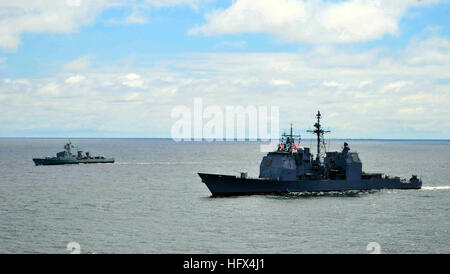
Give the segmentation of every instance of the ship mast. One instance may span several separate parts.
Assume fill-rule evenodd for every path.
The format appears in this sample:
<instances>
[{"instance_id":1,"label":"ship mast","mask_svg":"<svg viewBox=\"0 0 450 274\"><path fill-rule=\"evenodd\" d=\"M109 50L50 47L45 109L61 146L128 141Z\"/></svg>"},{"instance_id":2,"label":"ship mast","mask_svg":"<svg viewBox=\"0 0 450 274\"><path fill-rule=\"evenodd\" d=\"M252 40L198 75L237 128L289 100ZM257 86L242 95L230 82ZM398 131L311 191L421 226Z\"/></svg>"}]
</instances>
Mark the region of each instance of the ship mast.
<instances>
[{"instance_id":1,"label":"ship mast","mask_svg":"<svg viewBox=\"0 0 450 274\"><path fill-rule=\"evenodd\" d=\"M316 128L313 130L308 130L307 132L313 133L317 135L317 154L316 161L319 162L320 162L320 157L321 153L320 149L321 143L325 133L329 133L331 131L325 130L323 130L321 125L320 122L321 118L321 114L319 110L316 116L317 117L317 121L314 126Z\"/></svg>"}]
</instances>

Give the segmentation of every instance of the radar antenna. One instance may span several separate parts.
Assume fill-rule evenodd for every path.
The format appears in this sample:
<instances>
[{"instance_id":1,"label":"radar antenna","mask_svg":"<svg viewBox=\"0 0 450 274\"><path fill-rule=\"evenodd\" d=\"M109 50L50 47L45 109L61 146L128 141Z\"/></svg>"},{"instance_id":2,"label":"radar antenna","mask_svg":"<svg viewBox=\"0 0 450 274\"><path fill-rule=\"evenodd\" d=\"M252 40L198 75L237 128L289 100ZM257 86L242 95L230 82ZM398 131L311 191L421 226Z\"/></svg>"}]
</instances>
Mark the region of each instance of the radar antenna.
<instances>
[{"instance_id":1,"label":"radar antenna","mask_svg":"<svg viewBox=\"0 0 450 274\"><path fill-rule=\"evenodd\" d=\"M330 133L330 131L328 130L323 130L321 125L320 122L322 116L321 115L320 111L319 110L316 116L317 117L317 121L314 126L316 128L313 130L308 130L307 132L316 134L317 136L317 154L316 161L319 162L320 162L321 153L320 149L321 147L321 143L325 144L324 139L324 134L326 133Z\"/></svg>"}]
</instances>

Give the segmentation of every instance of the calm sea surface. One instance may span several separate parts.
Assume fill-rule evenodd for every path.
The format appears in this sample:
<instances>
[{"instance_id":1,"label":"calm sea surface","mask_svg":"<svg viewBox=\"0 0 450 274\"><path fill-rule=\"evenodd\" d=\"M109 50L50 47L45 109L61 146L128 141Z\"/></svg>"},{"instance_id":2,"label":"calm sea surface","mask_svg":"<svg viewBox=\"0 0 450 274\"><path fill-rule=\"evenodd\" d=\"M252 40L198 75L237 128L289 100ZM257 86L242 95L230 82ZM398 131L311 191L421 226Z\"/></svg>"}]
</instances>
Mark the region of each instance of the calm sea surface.
<instances>
[{"instance_id":1,"label":"calm sea surface","mask_svg":"<svg viewBox=\"0 0 450 274\"><path fill-rule=\"evenodd\" d=\"M213 198L196 173L201 172L236 174L241 171L249 171L249 176L257 177L262 156L258 143L246 142L223 143L193 142L176 143L168 140L122 139L71 139L82 150L116 158L116 163L100 165L34 166L32 157L52 155L63 149L64 139L0 139L0 253L70 253L66 249L68 242L80 243L82 253L370 253L366 249L369 242L378 242L383 253L450 253L450 141L349 141L351 149L359 152L365 171L372 172L378 171L409 178L414 173L422 176L425 185L423 190L388 190L349 194L304 195L300 194ZM331 141L332 150L341 148L342 141ZM303 145L310 147L311 141L305 141Z\"/></svg>"}]
</instances>

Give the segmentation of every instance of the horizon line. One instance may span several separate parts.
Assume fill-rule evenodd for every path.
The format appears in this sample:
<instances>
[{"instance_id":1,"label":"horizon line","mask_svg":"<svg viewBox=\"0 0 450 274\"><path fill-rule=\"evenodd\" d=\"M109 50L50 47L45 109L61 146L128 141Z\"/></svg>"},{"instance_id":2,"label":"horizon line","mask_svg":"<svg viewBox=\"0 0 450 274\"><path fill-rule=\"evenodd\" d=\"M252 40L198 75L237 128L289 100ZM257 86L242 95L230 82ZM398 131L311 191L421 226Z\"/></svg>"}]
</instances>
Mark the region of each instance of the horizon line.
<instances>
[{"instance_id":1,"label":"horizon line","mask_svg":"<svg viewBox=\"0 0 450 274\"><path fill-rule=\"evenodd\" d=\"M4 136L0 136L0 139L127 139L158 140L173 140L173 138L167 137L41 137L19 136L8 137ZM329 138L326 140L357 140L368 141L372 140L377 141L450 141L450 138L447 139L443 138ZM202 140L196 140L193 138L190 140L181 140L184 142L201 142L205 141L210 142L225 142L229 141L236 142L260 142L262 139L247 138L238 140L237 138L232 140L220 139L218 140L206 138L202 138ZM306 138L301 140L317 140L314 138Z\"/></svg>"}]
</instances>

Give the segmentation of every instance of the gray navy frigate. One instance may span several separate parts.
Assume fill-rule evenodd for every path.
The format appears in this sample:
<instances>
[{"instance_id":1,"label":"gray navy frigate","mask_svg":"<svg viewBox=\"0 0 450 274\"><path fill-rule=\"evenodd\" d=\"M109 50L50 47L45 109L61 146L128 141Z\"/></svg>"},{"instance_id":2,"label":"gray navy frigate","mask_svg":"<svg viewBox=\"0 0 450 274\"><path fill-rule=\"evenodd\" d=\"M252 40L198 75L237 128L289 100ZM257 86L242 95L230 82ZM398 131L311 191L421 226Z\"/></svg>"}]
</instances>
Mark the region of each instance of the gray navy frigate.
<instances>
[{"instance_id":1,"label":"gray navy frigate","mask_svg":"<svg viewBox=\"0 0 450 274\"><path fill-rule=\"evenodd\" d=\"M213 196L220 196L241 195L273 193L308 192L318 192L385 189L420 189L423 181L413 174L409 180L385 175L381 173L367 173L362 171L362 164L357 152L351 152L348 143L345 142L341 152L326 152L322 156L320 147L324 146L324 134L330 132L323 129L320 123L321 115L319 110L317 114L317 121L314 126L315 130L309 131L317 136L317 154L315 159L309 148L296 147L295 138L301 136L292 134L292 125L290 134L283 134L280 144L276 151L270 152L261 160L259 178L248 178L246 172L238 176L202 173L198 174L211 192Z\"/></svg>"},{"instance_id":2,"label":"gray navy frigate","mask_svg":"<svg viewBox=\"0 0 450 274\"><path fill-rule=\"evenodd\" d=\"M76 155L72 154L72 148L75 148L70 141L64 145L64 150L56 154L56 157L34 158L32 159L36 166L45 165L58 165L75 164L79 164L84 163L82 164L103 163L114 163L114 158L106 158L103 156L92 156L89 152L83 153L83 151L78 150Z\"/></svg>"}]
</instances>

